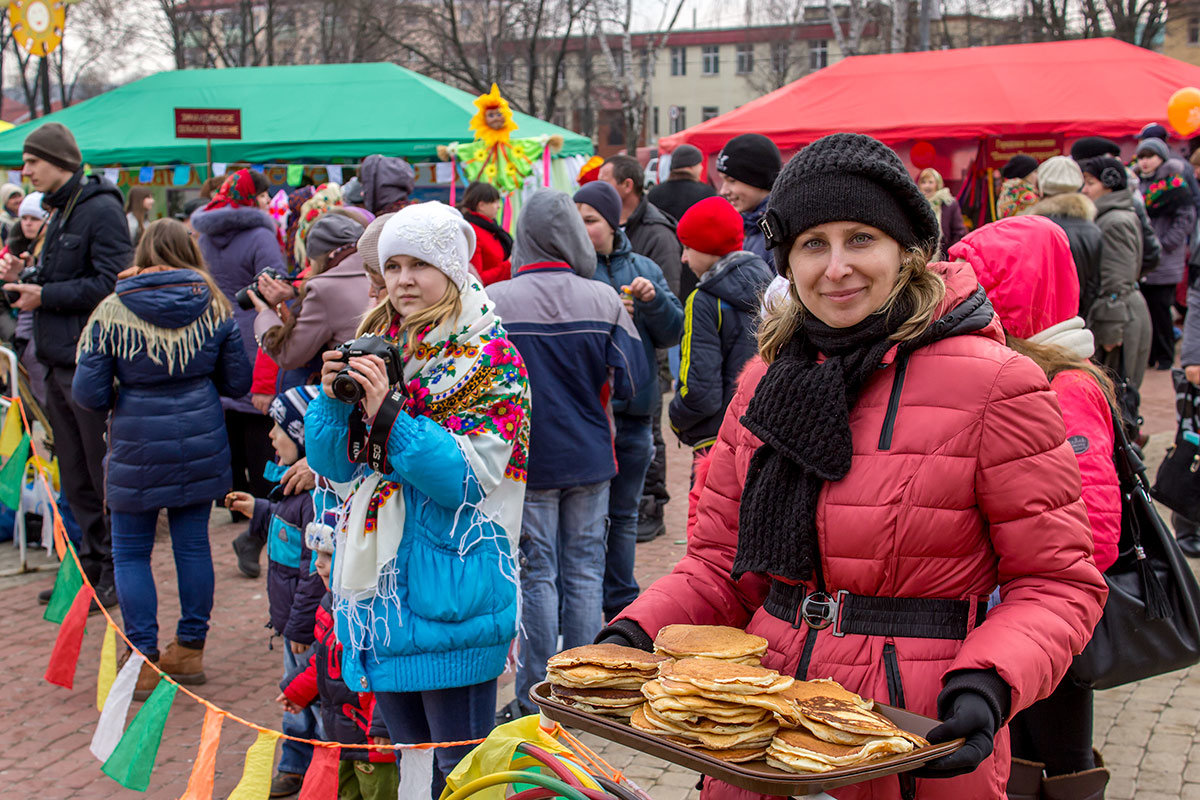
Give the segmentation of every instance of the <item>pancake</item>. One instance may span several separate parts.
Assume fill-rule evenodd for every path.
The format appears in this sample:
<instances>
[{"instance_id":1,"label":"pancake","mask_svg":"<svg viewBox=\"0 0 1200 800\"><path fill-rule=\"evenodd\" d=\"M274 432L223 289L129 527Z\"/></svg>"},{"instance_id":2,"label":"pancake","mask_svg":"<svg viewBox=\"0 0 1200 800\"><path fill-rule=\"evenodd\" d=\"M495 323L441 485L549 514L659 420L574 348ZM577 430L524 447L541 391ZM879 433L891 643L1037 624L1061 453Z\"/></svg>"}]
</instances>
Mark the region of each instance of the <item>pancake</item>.
<instances>
[{"instance_id":1,"label":"pancake","mask_svg":"<svg viewBox=\"0 0 1200 800\"><path fill-rule=\"evenodd\" d=\"M651 725L664 731L684 736L694 733L708 733L720 735L734 735L753 732L774 734L778 729L778 723L769 717L750 723L733 724L701 717L693 721L681 722L665 718L654 710L652 706L646 705L643 710L646 721Z\"/></svg>"},{"instance_id":2,"label":"pancake","mask_svg":"<svg viewBox=\"0 0 1200 800\"><path fill-rule=\"evenodd\" d=\"M582 702L594 706L610 707L615 708L640 705L645 699L640 691L617 689L593 688L583 689L561 686L551 684L551 696L563 700Z\"/></svg>"},{"instance_id":3,"label":"pancake","mask_svg":"<svg viewBox=\"0 0 1200 800\"><path fill-rule=\"evenodd\" d=\"M816 679L805 681L796 681L789 687L783 691L783 695L794 702L799 703L813 698L824 697L845 701L865 710L871 710L874 705L874 701L862 697L846 689L836 682L830 679Z\"/></svg>"},{"instance_id":4,"label":"pancake","mask_svg":"<svg viewBox=\"0 0 1200 800\"><path fill-rule=\"evenodd\" d=\"M723 719L754 714L762 710L747 705L741 702L728 702L709 699L699 694L679 695L671 694L664 689L661 679L647 682L641 688L642 695L659 711L669 710L702 715Z\"/></svg>"},{"instance_id":5,"label":"pancake","mask_svg":"<svg viewBox=\"0 0 1200 800\"><path fill-rule=\"evenodd\" d=\"M636 705L621 707L614 707L596 706L586 702L569 698L562 697L558 700L566 705L584 712L596 715L623 718L628 718L642 706Z\"/></svg>"},{"instance_id":6,"label":"pancake","mask_svg":"<svg viewBox=\"0 0 1200 800\"><path fill-rule=\"evenodd\" d=\"M765 761L770 766L786 772L799 773L819 773L832 771L836 767L812 760L794 756L790 757L787 763L777 760L774 752L769 746L765 752Z\"/></svg>"},{"instance_id":7,"label":"pancake","mask_svg":"<svg viewBox=\"0 0 1200 800\"><path fill-rule=\"evenodd\" d=\"M648 719L645 713L645 706L641 706L634 711L630 721L631 727L641 731L659 736L675 743L690 747L698 746L712 750L746 749L764 747L770 743L772 737L769 733L770 727L762 727L739 734L727 735L690 731L685 734L668 732Z\"/></svg>"},{"instance_id":8,"label":"pancake","mask_svg":"<svg viewBox=\"0 0 1200 800\"><path fill-rule=\"evenodd\" d=\"M742 748L737 748L725 750L712 750L694 745L689 745L695 751L703 755L729 763L742 763L757 760L763 758L766 752L766 747Z\"/></svg>"},{"instance_id":9,"label":"pancake","mask_svg":"<svg viewBox=\"0 0 1200 800\"><path fill-rule=\"evenodd\" d=\"M844 732L874 736L897 736L904 732L880 713L871 710L867 710L849 702L828 697L814 697L797 703L798 707L805 720L831 727Z\"/></svg>"},{"instance_id":10,"label":"pancake","mask_svg":"<svg viewBox=\"0 0 1200 800\"><path fill-rule=\"evenodd\" d=\"M812 761L835 768L851 766L893 754L909 752L913 749L912 743L899 737L874 737L865 743L854 745L845 745L826 742L803 730L781 730L776 735L768 748L768 756L785 764L793 764L805 771L812 771Z\"/></svg>"},{"instance_id":11,"label":"pancake","mask_svg":"<svg viewBox=\"0 0 1200 800\"><path fill-rule=\"evenodd\" d=\"M738 695L749 695L779 692L794 684L794 678L763 667L736 663L708 658L686 658L662 665L658 674L663 680L663 686L671 694L692 693L681 691L672 691L671 686L690 686L705 693L714 692Z\"/></svg>"},{"instance_id":12,"label":"pancake","mask_svg":"<svg viewBox=\"0 0 1200 800\"><path fill-rule=\"evenodd\" d=\"M634 672L615 672L588 665L583 665L564 669L552 668L547 670L547 679L551 684L573 688L608 688L638 691L646 681L653 679L653 674Z\"/></svg>"},{"instance_id":13,"label":"pancake","mask_svg":"<svg viewBox=\"0 0 1200 800\"><path fill-rule=\"evenodd\" d=\"M739 629L725 626L676 624L666 626L660 630L654 641L655 652L675 658L702 657L746 663L750 659L757 659L765 654L768 642L765 638L749 634Z\"/></svg>"},{"instance_id":14,"label":"pancake","mask_svg":"<svg viewBox=\"0 0 1200 800\"><path fill-rule=\"evenodd\" d=\"M611 644L587 645L566 650L551 657L547 662L547 669L577 667L581 665L592 665L612 671L631 671L655 673L662 662L670 661L668 657L651 653L635 648Z\"/></svg>"},{"instance_id":15,"label":"pancake","mask_svg":"<svg viewBox=\"0 0 1200 800\"><path fill-rule=\"evenodd\" d=\"M694 723L704 719L708 719L724 724L756 724L773 717L770 711L753 707L735 713L708 711L683 711L672 708L662 708L652 702L647 705L659 716L673 722Z\"/></svg>"}]
</instances>

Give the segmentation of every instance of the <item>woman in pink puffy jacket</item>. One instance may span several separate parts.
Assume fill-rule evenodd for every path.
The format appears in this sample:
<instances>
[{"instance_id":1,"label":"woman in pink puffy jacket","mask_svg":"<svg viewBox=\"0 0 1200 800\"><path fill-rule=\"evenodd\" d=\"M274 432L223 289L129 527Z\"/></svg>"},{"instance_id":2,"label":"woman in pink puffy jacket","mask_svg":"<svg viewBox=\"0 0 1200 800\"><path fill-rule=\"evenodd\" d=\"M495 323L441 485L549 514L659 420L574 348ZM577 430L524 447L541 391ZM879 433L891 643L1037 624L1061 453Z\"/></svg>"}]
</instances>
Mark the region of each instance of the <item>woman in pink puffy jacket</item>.
<instances>
[{"instance_id":1,"label":"woman in pink puffy jacket","mask_svg":"<svg viewBox=\"0 0 1200 800\"><path fill-rule=\"evenodd\" d=\"M802 679L831 677L861 695L942 720L927 736L933 742L965 737L966 746L913 772L829 790L839 800L997 800L1006 794L1010 763L1008 721L1053 691L1101 617L1107 587L1092 558L1092 536L1080 489L1080 471L1044 370L1006 346L1000 322L967 262L932 263L939 230L933 211L894 152L873 138L835 133L807 146L779 173L761 224L787 288L760 325L758 356L747 364L707 462L682 560L612 621L601 639L648 648L663 626L675 623L731 625L768 639L763 665ZM760 796L706 777L703 800L760 800ZM987 598L997 586L1003 601L989 610Z\"/></svg>"},{"instance_id":2,"label":"woman in pink puffy jacket","mask_svg":"<svg viewBox=\"0 0 1200 800\"><path fill-rule=\"evenodd\" d=\"M1078 315L1079 282L1066 235L1046 218L1024 216L1005 219L978 229L950 248L949 257L970 263L1006 331L1009 346L1032 359L1045 371L1062 409L1068 443L1078 459L1082 481L1082 495L1091 524L1096 566L1103 571L1116 561L1121 525L1120 491L1114 464L1113 384L1089 359L1094 351L1092 334ZM1092 747L1093 692L1066 677L1050 696L1015 716L1010 725L1013 760L1008 792L1010 798L1101 798L1109 775L1094 759Z\"/></svg>"}]
</instances>

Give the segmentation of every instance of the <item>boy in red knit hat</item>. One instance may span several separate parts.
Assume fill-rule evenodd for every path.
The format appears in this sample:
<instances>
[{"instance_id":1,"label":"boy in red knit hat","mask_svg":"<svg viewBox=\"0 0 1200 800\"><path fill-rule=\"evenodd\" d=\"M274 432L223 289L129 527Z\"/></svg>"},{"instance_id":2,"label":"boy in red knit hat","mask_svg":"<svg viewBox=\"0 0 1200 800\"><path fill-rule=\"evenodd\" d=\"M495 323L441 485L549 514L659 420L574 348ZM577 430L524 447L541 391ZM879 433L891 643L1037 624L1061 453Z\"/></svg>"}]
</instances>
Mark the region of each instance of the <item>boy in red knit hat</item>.
<instances>
[{"instance_id":1,"label":"boy in red knit hat","mask_svg":"<svg viewBox=\"0 0 1200 800\"><path fill-rule=\"evenodd\" d=\"M687 299L678 389L668 408L672 427L681 441L694 447L694 461L704 456L715 441L725 411L734 394L739 373L746 362L756 353L755 329L762 293L774 275L763 258L743 249L743 217L722 197L709 197L693 205L678 222L677 235L683 247L683 263L699 278L699 285Z\"/></svg>"}]
</instances>

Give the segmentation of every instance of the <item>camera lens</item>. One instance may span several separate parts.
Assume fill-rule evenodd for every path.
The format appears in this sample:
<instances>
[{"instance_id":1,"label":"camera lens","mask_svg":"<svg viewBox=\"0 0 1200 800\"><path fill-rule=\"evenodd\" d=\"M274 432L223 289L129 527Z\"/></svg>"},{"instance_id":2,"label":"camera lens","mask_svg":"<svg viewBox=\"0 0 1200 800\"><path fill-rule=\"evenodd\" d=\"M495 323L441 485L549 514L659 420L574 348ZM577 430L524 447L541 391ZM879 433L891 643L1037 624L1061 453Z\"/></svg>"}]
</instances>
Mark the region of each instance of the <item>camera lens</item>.
<instances>
[{"instance_id":1,"label":"camera lens","mask_svg":"<svg viewBox=\"0 0 1200 800\"><path fill-rule=\"evenodd\" d=\"M235 298L238 305L241 309L250 310L254 308L254 305L250 297L250 292L252 288L248 286L241 289L235 294Z\"/></svg>"},{"instance_id":2,"label":"camera lens","mask_svg":"<svg viewBox=\"0 0 1200 800\"><path fill-rule=\"evenodd\" d=\"M363 399L365 392L356 379L352 376L350 368L344 368L335 377L331 386L332 393L337 400L347 403L357 403Z\"/></svg>"}]
</instances>

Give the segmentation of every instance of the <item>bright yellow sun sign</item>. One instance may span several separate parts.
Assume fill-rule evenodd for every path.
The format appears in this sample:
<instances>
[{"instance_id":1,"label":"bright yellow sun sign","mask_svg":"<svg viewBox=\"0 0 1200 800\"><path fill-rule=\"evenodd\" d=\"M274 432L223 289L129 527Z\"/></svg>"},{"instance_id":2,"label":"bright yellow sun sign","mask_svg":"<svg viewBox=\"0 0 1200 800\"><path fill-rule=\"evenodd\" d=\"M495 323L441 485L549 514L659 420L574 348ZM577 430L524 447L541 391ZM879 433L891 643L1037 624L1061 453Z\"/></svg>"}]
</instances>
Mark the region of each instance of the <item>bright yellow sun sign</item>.
<instances>
[{"instance_id":1,"label":"bright yellow sun sign","mask_svg":"<svg viewBox=\"0 0 1200 800\"><path fill-rule=\"evenodd\" d=\"M14 39L25 50L32 55L45 56L54 51L61 44L65 22L65 2L61 0L12 0L9 4L9 20Z\"/></svg>"}]
</instances>

